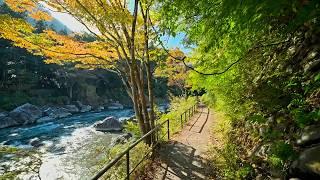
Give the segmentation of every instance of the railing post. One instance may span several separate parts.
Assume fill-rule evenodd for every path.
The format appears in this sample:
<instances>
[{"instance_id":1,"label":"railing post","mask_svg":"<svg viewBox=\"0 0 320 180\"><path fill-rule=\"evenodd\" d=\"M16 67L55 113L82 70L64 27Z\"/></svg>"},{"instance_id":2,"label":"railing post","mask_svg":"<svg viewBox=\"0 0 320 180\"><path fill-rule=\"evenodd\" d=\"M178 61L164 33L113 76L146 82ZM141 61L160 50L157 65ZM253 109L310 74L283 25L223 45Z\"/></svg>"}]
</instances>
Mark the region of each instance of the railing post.
<instances>
[{"instance_id":1,"label":"railing post","mask_svg":"<svg viewBox=\"0 0 320 180\"><path fill-rule=\"evenodd\" d=\"M187 122L187 115L186 110L184 113L185 117L185 121Z\"/></svg>"},{"instance_id":2,"label":"railing post","mask_svg":"<svg viewBox=\"0 0 320 180\"><path fill-rule=\"evenodd\" d=\"M129 150L126 154L126 164L127 168L126 166L127 178L125 179L130 180L130 159Z\"/></svg>"},{"instance_id":3,"label":"railing post","mask_svg":"<svg viewBox=\"0 0 320 180\"><path fill-rule=\"evenodd\" d=\"M188 117L190 121L190 109L188 109Z\"/></svg>"},{"instance_id":4,"label":"railing post","mask_svg":"<svg viewBox=\"0 0 320 180\"><path fill-rule=\"evenodd\" d=\"M170 138L170 131L169 118L167 121L167 126L168 130L167 133L168 131L167 137L168 135L168 141Z\"/></svg>"},{"instance_id":5,"label":"railing post","mask_svg":"<svg viewBox=\"0 0 320 180\"><path fill-rule=\"evenodd\" d=\"M183 116L182 118L183 114L180 115L181 128L182 130L183 126Z\"/></svg>"},{"instance_id":6,"label":"railing post","mask_svg":"<svg viewBox=\"0 0 320 180\"><path fill-rule=\"evenodd\" d=\"M191 113L193 117L194 114L194 106L191 107Z\"/></svg>"}]
</instances>

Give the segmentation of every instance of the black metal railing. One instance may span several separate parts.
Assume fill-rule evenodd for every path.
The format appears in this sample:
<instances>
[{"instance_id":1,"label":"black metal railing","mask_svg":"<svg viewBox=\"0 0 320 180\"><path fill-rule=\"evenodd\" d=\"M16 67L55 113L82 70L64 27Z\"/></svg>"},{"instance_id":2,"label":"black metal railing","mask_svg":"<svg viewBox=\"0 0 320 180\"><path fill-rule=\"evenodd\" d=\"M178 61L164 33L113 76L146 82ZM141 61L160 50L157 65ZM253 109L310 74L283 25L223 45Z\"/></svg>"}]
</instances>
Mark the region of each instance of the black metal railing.
<instances>
[{"instance_id":1,"label":"black metal railing","mask_svg":"<svg viewBox=\"0 0 320 180\"><path fill-rule=\"evenodd\" d=\"M113 159L92 178L92 180L96 180L103 176L104 174L125 156L126 156L126 180L130 180L130 176L143 161L148 157L150 153L154 151L155 147L157 147L160 143L159 139L162 139L166 136L169 141L170 137L170 119L168 119L163 122L159 124L153 129L151 130L133 143L128 147L121 153L119 154ZM130 150L137 146L137 145L151 135L156 135L156 143L152 145L151 149L147 152L143 158L131 169L130 168ZM181 128L183 128L183 124L189 120L193 116L196 111L197 107L197 103L180 115ZM165 124L166 126L167 124L167 131L159 138L159 131L161 131Z\"/></svg>"}]
</instances>

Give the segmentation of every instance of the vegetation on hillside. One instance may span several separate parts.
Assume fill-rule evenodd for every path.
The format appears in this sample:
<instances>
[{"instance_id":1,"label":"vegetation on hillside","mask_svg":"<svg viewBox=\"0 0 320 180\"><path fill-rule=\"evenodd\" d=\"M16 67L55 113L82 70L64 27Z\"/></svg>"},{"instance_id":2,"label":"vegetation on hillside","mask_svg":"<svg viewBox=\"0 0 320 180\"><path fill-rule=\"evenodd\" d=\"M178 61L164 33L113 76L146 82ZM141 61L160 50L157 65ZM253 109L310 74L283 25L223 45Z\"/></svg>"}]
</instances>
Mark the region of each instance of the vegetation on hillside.
<instances>
[{"instance_id":1,"label":"vegetation on hillside","mask_svg":"<svg viewBox=\"0 0 320 180\"><path fill-rule=\"evenodd\" d=\"M44 58L40 56L34 55L22 48L15 47L10 40L0 39L0 109L9 111L27 102L37 105L63 105L78 101L95 106L102 105L108 100L120 101L122 103L126 104L130 103L119 78L113 73L107 71L101 70L90 71L77 69L70 65L64 66L60 66L52 64L48 65L43 62ZM0 6L0 14L23 18L25 15L13 12L5 3ZM39 33L52 28L43 21L38 21L35 25L35 33ZM84 41L92 41L93 37L87 34L76 34L75 38ZM62 31L57 33L64 34Z\"/></svg>"},{"instance_id":2,"label":"vegetation on hillside","mask_svg":"<svg viewBox=\"0 0 320 180\"><path fill-rule=\"evenodd\" d=\"M216 149L214 157L224 158L224 166L220 166L220 177L238 179L253 178L257 176L266 177L289 177L290 164L297 158L297 154L303 150L297 143L300 133L304 127L318 124L320 119L319 102L319 31L319 2L310 0L277 1L234 1L228 0L214 1L201 0L196 2L181 0L176 1L160 0L158 9L163 30L175 34L180 31L186 32L186 44L195 46L194 53L184 61L193 63L188 80L193 89L203 89L207 92L202 98L207 104L225 115L219 123L224 125L223 130L218 131L224 140Z\"/></svg>"}]
</instances>

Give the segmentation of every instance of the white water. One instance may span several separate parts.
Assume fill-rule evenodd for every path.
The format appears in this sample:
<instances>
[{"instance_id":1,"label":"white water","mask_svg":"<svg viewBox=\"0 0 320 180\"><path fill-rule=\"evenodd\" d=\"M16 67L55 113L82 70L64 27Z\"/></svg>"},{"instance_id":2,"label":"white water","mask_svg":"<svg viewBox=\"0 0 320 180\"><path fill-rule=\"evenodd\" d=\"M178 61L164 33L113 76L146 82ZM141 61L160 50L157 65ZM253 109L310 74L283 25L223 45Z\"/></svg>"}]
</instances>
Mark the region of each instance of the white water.
<instances>
[{"instance_id":1,"label":"white water","mask_svg":"<svg viewBox=\"0 0 320 180\"><path fill-rule=\"evenodd\" d=\"M118 118L123 117L128 117L133 114L132 110L116 110L114 111L108 111L97 113L89 113L77 115L51 122L24 127L18 127L0 130L0 143L13 146L29 149L33 149L41 153L41 160L42 164L39 172L41 179L48 180L64 179L68 180L79 179L89 179L97 170L97 162L103 158L113 138L120 134L105 133L97 131L91 127L95 122L103 119L108 116L114 116ZM35 138L39 138L42 145L36 149L30 145L30 141ZM31 179L39 179L35 174L26 173L21 175L20 178L28 180ZM6 164L11 162L2 162Z\"/></svg>"}]
</instances>

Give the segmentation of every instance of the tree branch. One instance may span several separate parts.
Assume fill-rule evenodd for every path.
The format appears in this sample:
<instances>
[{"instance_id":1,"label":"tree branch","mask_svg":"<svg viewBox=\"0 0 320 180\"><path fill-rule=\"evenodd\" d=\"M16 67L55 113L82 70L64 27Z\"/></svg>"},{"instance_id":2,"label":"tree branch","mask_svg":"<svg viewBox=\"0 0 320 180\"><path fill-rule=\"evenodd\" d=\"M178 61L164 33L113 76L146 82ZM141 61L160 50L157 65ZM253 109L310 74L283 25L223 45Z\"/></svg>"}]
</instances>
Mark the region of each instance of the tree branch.
<instances>
[{"instance_id":1,"label":"tree branch","mask_svg":"<svg viewBox=\"0 0 320 180\"><path fill-rule=\"evenodd\" d=\"M229 65L223 70L221 71L210 73L202 72L198 70L197 70L193 67L186 64L185 60L187 57L185 56L181 58L177 57L171 55L169 51L164 45L160 38L159 34L155 28L152 22L150 16L149 19L151 26L157 37L156 39L160 42L159 43L164 50L169 56L178 61L181 61L184 65L186 67L191 70L196 72L199 74L208 76L212 76L219 75L223 74L229 70L235 65L239 63L240 61L244 59L244 57L240 57L240 58ZM249 49L246 54L247 54L256 49L264 47L268 47L277 45L285 43L289 41L289 39L286 39L288 40L267 44L263 44L255 46Z\"/></svg>"}]
</instances>

